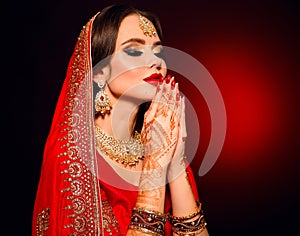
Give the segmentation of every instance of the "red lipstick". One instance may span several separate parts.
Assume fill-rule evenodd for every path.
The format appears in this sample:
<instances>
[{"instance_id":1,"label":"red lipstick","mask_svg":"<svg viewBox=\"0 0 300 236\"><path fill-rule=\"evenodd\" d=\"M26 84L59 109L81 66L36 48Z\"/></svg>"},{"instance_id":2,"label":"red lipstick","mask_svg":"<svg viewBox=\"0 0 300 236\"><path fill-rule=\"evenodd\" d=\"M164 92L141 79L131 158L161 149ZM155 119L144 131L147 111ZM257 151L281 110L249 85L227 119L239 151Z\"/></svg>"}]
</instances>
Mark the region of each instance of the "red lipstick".
<instances>
[{"instance_id":1,"label":"red lipstick","mask_svg":"<svg viewBox=\"0 0 300 236\"><path fill-rule=\"evenodd\" d=\"M156 86L158 83L162 81L163 77L160 73L155 73L151 75L150 76L143 79L144 81L148 83Z\"/></svg>"}]
</instances>

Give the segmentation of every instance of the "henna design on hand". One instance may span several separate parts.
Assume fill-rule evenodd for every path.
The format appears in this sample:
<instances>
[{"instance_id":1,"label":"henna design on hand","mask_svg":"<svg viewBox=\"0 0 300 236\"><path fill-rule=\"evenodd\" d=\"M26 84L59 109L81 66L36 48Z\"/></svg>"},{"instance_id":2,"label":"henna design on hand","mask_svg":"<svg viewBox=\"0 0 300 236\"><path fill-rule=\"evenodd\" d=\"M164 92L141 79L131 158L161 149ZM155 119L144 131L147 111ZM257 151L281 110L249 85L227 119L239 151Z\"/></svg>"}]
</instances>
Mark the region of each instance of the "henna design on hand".
<instances>
[{"instance_id":1,"label":"henna design on hand","mask_svg":"<svg viewBox=\"0 0 300 236\"><path fill-rule=\"evenodd\" d=\"M179 93L178 84L175 84L173 89L171 85L174 79L173 77L168 85L165 81L160 85L158 85L157 93L152 102L149 109L145 115L144 124L141 135L145 150L145 157L150 156L153 161L153 164L159 164L159 166L153 166L156 168L162 167L166 167L170 162L172 158L178 140L179 126L179 119L181 111L181 101L177 99L177 94Z\"/></svg>"},{"instance_id":2,"label":"henna design on hand","mask_svg":"<svg viewBox=\"0 0 300 236\"><path fill-rule=\"evenodd\" d=\"M149 209L156 209L158 205L163 205L162 202L164 198L167 169L173 157L178 141L180 116L182 111L182 103L180 97L178 98L179 91L177 82L173 88L171 85L174 78L172 78L169 84L164 81L163 83L158 85L156 94L148 110L145 114L144 123L141 134L142 142L144 146L145 156L143 162L142 174L141 175L139 187L139 192L137 200L137 206Z\"/></svg>"}]
</instances>

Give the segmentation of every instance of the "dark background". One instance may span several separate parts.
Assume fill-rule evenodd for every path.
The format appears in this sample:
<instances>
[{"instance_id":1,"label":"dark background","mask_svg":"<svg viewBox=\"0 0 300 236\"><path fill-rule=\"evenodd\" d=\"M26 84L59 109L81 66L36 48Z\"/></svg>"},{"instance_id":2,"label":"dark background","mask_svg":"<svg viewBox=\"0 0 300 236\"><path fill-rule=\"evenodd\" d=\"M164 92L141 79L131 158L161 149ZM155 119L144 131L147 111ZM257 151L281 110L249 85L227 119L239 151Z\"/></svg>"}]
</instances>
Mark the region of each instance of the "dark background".
<instances>
[{"instance_id":1,"label":"dark background","mask_svg":"<svg viewBox=\"0 0 300 236\"><path fill-rule=\"evenodd\" d=\"M11 235L31 235L31 221L33 205L41 166L43 148L50 126L56 103L72 51L82 26L99 10L111 3L132 3L136 6L154 11L160 18L163 26L166 46L173 47L186 52L201 62L213 76L223 96L227 114L227 133L222 153L211 170L205 176L198 176L197 172L209 138L209 114L201 97L197 94L189 93L189 99L200 107L199 122L203 138L198 150L198 156L192 164L194 169L211 236L236 235L294 235L298 233L299 217L299 176L299 113L299 5L294 1L195 1L187 0L178 2L170 1L72 1L68 0L44 1L32 1L12 1L2 8L3 15L9 11L10 16L2 21L3 59L5 63L2 73L2 114L5 145L2 158L10 163L3 165L3 183L4 208L9 210L5 215ZM182 85L183 92L189 91L187 86Z\"/></svg>"}]
</instances>

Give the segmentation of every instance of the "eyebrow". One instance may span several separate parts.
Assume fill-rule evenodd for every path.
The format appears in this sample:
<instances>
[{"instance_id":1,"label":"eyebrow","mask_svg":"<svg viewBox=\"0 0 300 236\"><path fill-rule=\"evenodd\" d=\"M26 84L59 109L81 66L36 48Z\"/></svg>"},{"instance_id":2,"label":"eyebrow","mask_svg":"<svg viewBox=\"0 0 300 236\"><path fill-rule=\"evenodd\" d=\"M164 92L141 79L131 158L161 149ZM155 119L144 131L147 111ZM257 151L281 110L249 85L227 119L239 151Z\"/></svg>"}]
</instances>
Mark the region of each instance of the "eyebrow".
<instances>
[{"instance_id":1,"label":"eyebrow","mask_svg":"<svg viewBox=\"0 0 300 236\"><path fill-rule=\"evenodd\" d=\"M133 42L141 44L146 44L145 40L138 38L132 38L127 40L120 45L122 45ZM153 44L154 45L162 45L161 41L158 41Z\"/></svg>"}]
</instances>

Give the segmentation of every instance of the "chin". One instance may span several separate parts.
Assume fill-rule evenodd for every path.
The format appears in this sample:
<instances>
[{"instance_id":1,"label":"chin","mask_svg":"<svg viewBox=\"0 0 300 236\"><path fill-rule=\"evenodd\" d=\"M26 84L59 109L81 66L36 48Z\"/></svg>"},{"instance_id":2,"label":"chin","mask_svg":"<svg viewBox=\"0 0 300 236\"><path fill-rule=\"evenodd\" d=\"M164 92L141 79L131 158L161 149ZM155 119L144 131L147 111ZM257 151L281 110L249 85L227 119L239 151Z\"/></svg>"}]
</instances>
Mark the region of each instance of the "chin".
<instances>
[{"instance_id":1,"label":"chin","mask_svg":"<svg viewBox=\"0 0 300 236\"><path fill-rule=\"evenodd\" d=\"M149 84L143 83L144 84L139 84L139 85L132 88L125 92L122 96L124 96L128 98L130 98L137 101L144 102L150 101L154 98L157 88L158 87Z\"/></svg>"},{"instance_id":2,"label":"chin","mask_svg":"<svg viewBox=\"0 0 300 236\"><path fill-rule=\"evenodd\" d=\"M147 101L151 101L154 97L156 92L156 87L152 86L153 87L143 90L142 90L137 93L136 94L137 99L139 99L145 102Z\"/></svg>"}]
</instances>

